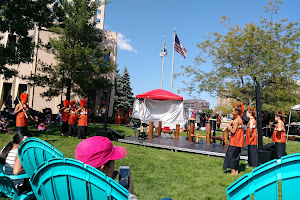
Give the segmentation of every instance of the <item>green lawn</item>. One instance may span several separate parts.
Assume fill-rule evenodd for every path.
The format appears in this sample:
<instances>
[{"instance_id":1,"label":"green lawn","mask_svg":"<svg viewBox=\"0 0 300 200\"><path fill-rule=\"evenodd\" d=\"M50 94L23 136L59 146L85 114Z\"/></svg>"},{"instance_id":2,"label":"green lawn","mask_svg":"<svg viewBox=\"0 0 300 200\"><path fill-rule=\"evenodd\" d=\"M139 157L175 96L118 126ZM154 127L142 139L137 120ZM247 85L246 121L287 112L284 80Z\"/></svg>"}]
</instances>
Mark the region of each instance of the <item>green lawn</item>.
<instances>
[{"instance_id":1,"label":"green lawn","mask_svg":"<svg viewBox=\"0 0 300 200\"><path fill-rule=\"evenodd\" d=\"M130 165L134 188L134 193L140 200L154 200L166 197L170 197L175 200L204 199L226 199L226 188L237 179L246 173L250 172L254 168L246 168L246 163L241 160L240 167L241 172L238 177L232 176L223 172L222 168L223 162L223 158L181 152L177 152L121 143L119 142L113 142L113 144L125 147L127 150L127 156L123 159L116 162L116 169L121 165ZM74 158L74 152L76 147L80 141L79 139L60 136L60 125L53 125L54 129L51 131L39 132L35 129L31 128L30 129L34 136L47 141L62 152L65 157ZM300 152L300 143L296 141L288 141L287 148L287 153L290 154ZM129 137L133 132L130 127L111 125L110 127L121 133L125 134ZM0 134L0 149L12 139L13 135ZM95 131L103 127L99 125L89 126L88 131L90 135L95 135ZM264 139L264 143L270 142L270 139ZM186 133L181 133L182 136L186 136ZM204 131L199 134L205 134Z\"/></svg>"}]
</instances>

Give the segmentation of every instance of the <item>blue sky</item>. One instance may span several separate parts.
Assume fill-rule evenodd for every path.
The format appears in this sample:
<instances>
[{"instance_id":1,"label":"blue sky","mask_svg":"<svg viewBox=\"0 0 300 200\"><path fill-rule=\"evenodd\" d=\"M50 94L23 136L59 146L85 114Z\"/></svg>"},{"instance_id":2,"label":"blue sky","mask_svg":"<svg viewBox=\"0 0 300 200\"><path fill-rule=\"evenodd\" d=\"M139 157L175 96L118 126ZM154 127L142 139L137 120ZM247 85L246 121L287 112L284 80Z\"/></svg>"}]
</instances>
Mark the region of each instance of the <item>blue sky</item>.
<instances>
[{"instance_id":1,"label":"blue sky","mask_svg":"<svg viewBox=\"0 0 300 200\"><path fill-rule=\"evenodd\" d=\"M170 91L171 85L172 52L174 27L176 29L177 35L187 51L187 58L185 59L175 51L174 66L174 74L182 71L181 66L194 65L194 60L201 51L196 45L204 40L204 36L208 35L210 31L217 32L226 34L227 30L223 25L219 23L221 15L225 15L231 19L231 24L238 24L242 26L252 21L259 23L260 16L269 17L269 15L265 14L263 6L267 5L268 0L191 0L187 1L177 0L155 0L151 1L141 0L111 0L111 3L106 6L104 26L106 30L118 32L118 44L117 61L118 67L122 72L126 65L129 72L132 87L134 95L140 94L155 89L161 88L161 81L162 59L159 55L163 47L163 37L166 36L166 43L168 54L165 58L164 71L164 80L163 89ZM280 9L275 19L287 18L291 21L295 21L300 19L300 0L286 0L280 5ZM181 82L187 78L179 78L173 80L173 93L183 96L184 100L191 99L195 96L199 99L209 101L213 109L216 102L216 97L208 93L195 94L191 97L184 93L178 93L176 89L181 89L185 86ZM209 64L197 66L205 71L209 71L213 70L213 66Z\"/></svg>"}]
</instances>

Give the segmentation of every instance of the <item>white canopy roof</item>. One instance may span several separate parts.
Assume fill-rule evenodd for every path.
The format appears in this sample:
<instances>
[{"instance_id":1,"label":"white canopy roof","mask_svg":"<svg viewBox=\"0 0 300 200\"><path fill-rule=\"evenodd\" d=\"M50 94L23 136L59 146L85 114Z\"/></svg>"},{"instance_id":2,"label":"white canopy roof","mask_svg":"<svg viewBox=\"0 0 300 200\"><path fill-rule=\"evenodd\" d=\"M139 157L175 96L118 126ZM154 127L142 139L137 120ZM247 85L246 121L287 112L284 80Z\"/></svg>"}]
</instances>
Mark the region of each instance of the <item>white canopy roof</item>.
<instances>
[{"instance_id":1,"label":"white canopy roof","mask_svg":"<svg viewBox=\"0 0 300 200\"><path fill-rule=\"evenodd\" d=\"M291 110L297 111L300 111L300 104L297 105L293 106L292 105Z\"/></svg>"}]
</instances>

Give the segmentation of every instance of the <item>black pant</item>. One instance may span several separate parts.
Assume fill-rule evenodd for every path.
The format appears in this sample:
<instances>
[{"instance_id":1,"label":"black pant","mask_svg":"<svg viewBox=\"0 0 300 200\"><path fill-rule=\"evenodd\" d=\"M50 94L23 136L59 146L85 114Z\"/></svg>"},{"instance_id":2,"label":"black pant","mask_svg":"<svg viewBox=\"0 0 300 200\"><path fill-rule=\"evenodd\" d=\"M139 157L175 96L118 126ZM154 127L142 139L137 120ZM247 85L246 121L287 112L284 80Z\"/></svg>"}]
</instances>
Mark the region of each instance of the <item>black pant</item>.
<instances>
[{"instance_id":1,"label":"black pant","mask_svg":"<svg viewBox=\"0 0 300 200\"><path fill-rule=\"evenodd\" d=\"M85 139L87 135L87 126L78 126L77 138L78 137L80 139Z\"/></svg>"},{"instance_id":2,"label":"black pant","mask_svg":"<svg viewBox=\"0 0 300 200\"><path fill-rule=\"evenodd\" d=\"M73 136L72 137L77 134L77 125L73 125L69 124L69 136Z\"/></svg>"},{"instance_id":3,"label":"black pant","mask_svg":"<svg viewBox=\"0 0 300 200\"><path fill-rule=\"evenodd\" d=\"M28 127L26 126L22 127L16 127L16 131L18 132L19 131L23 133L28 133Z\"/></svg>"}]
</instances>

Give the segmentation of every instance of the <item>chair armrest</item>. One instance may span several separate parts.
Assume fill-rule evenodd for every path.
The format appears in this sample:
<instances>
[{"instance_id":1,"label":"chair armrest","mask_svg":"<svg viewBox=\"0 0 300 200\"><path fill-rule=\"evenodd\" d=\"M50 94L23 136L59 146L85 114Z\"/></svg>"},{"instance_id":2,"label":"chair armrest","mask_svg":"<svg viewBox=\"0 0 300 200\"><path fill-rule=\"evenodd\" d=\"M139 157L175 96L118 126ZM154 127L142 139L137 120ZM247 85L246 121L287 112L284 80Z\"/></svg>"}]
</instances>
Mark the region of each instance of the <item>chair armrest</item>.
<instances>
[{"instance_id":1,"label":"chair armrest","mask_svg":"<svg viewBox=\"0 0 300 200\"><path fill-rule=\"evenodd\" d=\"M11 179L15 180L20 179L29 178L29 175L27 174L23 174L19 175L7 175L7 177L9 177Z\"/></svg>"}]
</instances>

